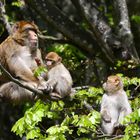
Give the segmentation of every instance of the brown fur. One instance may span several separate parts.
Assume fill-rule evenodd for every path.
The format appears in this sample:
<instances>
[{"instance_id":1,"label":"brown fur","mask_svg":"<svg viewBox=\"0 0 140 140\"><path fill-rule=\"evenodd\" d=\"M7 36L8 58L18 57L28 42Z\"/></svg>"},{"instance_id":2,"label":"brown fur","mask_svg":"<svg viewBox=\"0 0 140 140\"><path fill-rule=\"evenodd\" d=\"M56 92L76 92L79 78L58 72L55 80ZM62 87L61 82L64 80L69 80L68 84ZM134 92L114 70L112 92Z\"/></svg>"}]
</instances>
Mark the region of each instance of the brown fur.
<instances>
[{"instance_id":1,"label":"brown fur","mask_svg":"<svg viewBox=\"0 0 140 140\"><path fill-rule=\"evenodd\" d=\"M8 71L15 77L19 79L22 82L32 87L36 87L37 89L38 84L41 84L39 80L39 79L34 76L34 70L38 67L35 58L37 58L41 60L41 64L43 62L41 56L40 50L38 48L38 39L37 35L38 29L36 25L32 22L21 21L16 23L15 23L12 29L13 30L12 34L7 37L7 39L0 44L0 62L5 68ZM8 99L11 101L16 102L16 98L18 102L33 98L32 93L20 87L14 83L12 82L8 82L9 78L7 80L5 75L1 75L0 78L0 85L1 83L0 90L0 94L1 98ZM6 84L3 83L7 82L6 83Z\"/></svg>"}]
</instances>

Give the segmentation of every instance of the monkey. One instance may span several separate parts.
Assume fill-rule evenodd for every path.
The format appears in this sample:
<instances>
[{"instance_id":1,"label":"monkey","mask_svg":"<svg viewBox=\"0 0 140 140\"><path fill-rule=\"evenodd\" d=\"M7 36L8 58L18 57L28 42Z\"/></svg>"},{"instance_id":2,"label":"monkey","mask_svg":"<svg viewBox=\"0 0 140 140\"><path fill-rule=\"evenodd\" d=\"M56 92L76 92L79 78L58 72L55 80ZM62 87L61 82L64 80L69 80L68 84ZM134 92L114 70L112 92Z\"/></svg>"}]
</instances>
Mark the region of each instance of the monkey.
<instances>
[{"instance_id":1,"label":"monkey","mask_svg":"<svg viewBox=\"0 0 140 140\"><path fill-rule=\"evenodd\" d=\"M106 82L103 85L103 89L104 89L106 93L103 96L101 102L101 107L100 111L101 117L101 126L102 130L105 134L112 135L114 133L115 127L119 126L121 121L122 121L124 117L132 112L132 110L127 97L126 93L123 88L123 84L121 78L119 76L115 75L112 75L108 77Z\"/></svg>"},{"instance_id":2,"label":"monkey","mask_svg":"<svg viewBox=\"0 0 140 140\"><path fill-rule=\"evenodd\" d=\"M5 69L14 77L20 80L25 85L27 85L34 88L38 88L38 86L40 86L45 89L45 81L41 80L34 76L34 72L38 65L35 59L39 59L41 64L43 64L41 53L38 47L38 34L39 30L37 26L33 23L35 22L23 21L19 21L14 24L12 28L12 32L0 45L0 62ZM34 99L33 93L23 88L22 88L13 82L8 79L3 73L1 76L0 74L0 98L3 99L7 100L10 102L16 103L25 102L23 101Z\"/></svg>"},{"instance_id":3,"label":"monkey","mask_svg":"<svg viewBox=\"0 0 140 140\"><path fill-rule=\"evenodd\" d=\"M45 57L45 64L48 70L47 77L47 91L49 91L49 96L50 94L51 99L56 100L62 99L67 96L70 95L72 86L73 83L72 78L69 71L67 69L62 63L62 59L57 53L53 52L49 52Z\"/></svg>"}]
</instances>

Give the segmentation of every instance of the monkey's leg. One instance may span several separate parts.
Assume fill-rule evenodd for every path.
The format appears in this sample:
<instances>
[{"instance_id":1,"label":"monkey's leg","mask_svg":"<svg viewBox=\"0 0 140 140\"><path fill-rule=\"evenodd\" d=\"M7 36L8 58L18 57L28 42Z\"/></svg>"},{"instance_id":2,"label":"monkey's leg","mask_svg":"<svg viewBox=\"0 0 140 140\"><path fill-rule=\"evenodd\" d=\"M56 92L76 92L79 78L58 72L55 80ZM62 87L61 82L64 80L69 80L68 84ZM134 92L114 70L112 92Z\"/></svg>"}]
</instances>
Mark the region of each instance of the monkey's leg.
<instances>
[{"instance_id":1,"label":"monkey's leg","mask_svg":"<svg viewBox=\"0 0 140 140\"><path fill-rule=\"evenodd\" d=\"M10 102L15 104L24 103L26 101L32 101L34 100L34 96L33 93L27 90L12 82L10 82L3 84L0 88L0 95L2 100Z\"/></svg>"}]
</instances>

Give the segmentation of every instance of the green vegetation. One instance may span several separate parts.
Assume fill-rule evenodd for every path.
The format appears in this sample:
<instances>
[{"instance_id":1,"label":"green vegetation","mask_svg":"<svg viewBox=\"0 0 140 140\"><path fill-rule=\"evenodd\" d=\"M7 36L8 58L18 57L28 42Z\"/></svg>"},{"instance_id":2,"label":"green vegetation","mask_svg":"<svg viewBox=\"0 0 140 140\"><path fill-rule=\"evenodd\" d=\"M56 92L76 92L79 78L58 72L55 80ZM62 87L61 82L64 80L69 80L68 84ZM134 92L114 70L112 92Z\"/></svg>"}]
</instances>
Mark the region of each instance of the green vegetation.
<instances>
[{"instance_id":1,"label":"green vegetation","mask_svg":"<svg viewBox=\"0 0 140 140\"><path fill-rule=\"evenodd\" d=\"M90 89L77 91L76 94L71 97L71 101L67 99L63 101L53 101L45 102L45 103L40 100L37 101L32 107L27 110L26 111L23 117L17 121L15 125L13 126L12 131L14 132L21 137L25 135L27 139L32 139L41 140L39 139L49 140L53 139L58 140L65 140L70 138L73 139L89 139L100 138L102 133L101 134L100 125L100 118L99 109L101 98L103 94L103 92L102 88L89 87L91 88L88 88ZM124 140L136 139L137 140L139 139L139 135L140 113L140 108L139 110L140 104L139 95L132 100L132 98L130 101L133 111L130 115L126 117L122 123L126 125L124 136L121 138ZM121 74L118 74L122 77L125 88L130 98L132 94L132 92L130 92L130 87L134 85L139 85L140 79L136 78L131 78L125 77ZM85 101L88 105L93 107L93 110L88 110L87 106L85 105ZM109 138L109 136L102 135L102 139Z\"/></svg>"}]
</instances>

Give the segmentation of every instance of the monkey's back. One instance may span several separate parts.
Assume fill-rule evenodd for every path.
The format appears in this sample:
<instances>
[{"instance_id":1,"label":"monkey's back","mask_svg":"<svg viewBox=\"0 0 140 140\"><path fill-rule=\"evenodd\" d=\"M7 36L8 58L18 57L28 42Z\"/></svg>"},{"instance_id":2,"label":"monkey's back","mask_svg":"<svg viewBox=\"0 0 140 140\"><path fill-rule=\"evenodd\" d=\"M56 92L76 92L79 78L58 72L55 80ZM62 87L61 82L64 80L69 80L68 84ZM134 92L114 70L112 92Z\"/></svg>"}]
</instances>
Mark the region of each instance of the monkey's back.
<instances>
[{"instance_id":1,"label":"monkey's back","mask_svg":"<svg viewBox=\"0 0 140 140\"><path fill-rule=\"evenodd\" d=\"M65 96L71 92L72 85L73 83L72 78L69 72L62 63L59 63L59 64L52 68L48 73L48 79L53 79L57 81L57 83L55 87L55 90L64 97Z\"/></svg>"}]
</instances>

